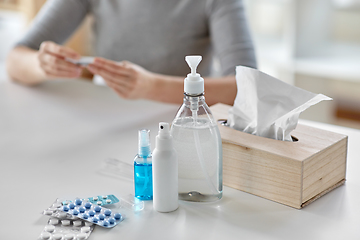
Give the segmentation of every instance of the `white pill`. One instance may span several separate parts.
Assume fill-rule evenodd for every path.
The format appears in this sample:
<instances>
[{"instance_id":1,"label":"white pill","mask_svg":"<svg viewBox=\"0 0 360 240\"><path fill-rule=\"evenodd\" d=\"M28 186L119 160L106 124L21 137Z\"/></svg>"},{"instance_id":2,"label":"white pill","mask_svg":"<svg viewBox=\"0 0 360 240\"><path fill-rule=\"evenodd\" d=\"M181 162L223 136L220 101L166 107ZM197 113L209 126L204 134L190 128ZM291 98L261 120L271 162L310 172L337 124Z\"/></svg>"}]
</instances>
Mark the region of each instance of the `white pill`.
<instances>
[{"instance_id":1,"label":"white pill","mask_svg":"<svg viewBox=\"0 0 360 240\"><path fill-rule=\"evenodd\" d=\"M93 197L93 200L96 201L98 200L98 197Z\"/></svg>"},{"instance_id":2,"label":"white pill","mask_svg":"<svg viewBox=\"0 0 360 240\"><path fill-rule=\"evenodd\" d=\"M63 235L58 233L56 234L54 234L53 237L54 240L61 240L63 237Z\"/></svg>"},{"instance_id":3,"label":"white pill","mask_svg":"<svg viewBox=\"0 0 360 240\"><path fill-rule=\"evenodd\" d=\"M92 226L94 224L90 222L85 222L85 226Z\"/></svg>"},{"instance_id":4,"label":"white pill","mask_svg":"<svg viewBox=\"0 0 360 240\"><path fill-rule=\"evenodd\" d=\"M63 220L61 221L62 225L66 226L70 225L70 220Z\"/></svg>"},{"instance_id":5,"label":"white pill","mask_svg":"<svg viewBox=\"0 0 360 240\"><path fill-rule=\"evenodd\" d=\"M74 234L67 234L64 236L65 240L73 240L75 238Z\"/></svg>"},{"instance_id":6,"label":"white pill","mask_svg":"<svg viewBox=\"0 0 360 240\"><path fill-rule=\"evenodd\" d=\"M111 203L111 201L112 200L108 199L107 198L106 203Z\"/></svg>"},{"instance_id":7,"label":"white pill","mask_svg":"<svg viewBox=\"0 0 360 240\"><path fill-rule=\"evenodd\" d=\"M104 199L107 199L108 197L109 196L105 195L101 197Z\"/></svg>"},{"instance_id":8,"label":"white pill","mask_svg":"<svg viewBox=\"0 0 360 240\"><path fill-rule=\"evenodd\" d=\"M47 210L45 210L44 213L46 215L52 215L53 211Z\"/></svg>"},{"instance_id":9,"label":"white pill","mask_svg":"<svg viewBox=\"0 0 360 240\"><path fill-rule=\"evenodd\" d=\"M54 232L55 228L55 226L51 225L47 225L46 227L45 225L45 231L47 232L51 232L49 233Z\"/></svg>"},{"instance_id":10,"label":"white pill","mask_svg":"<svg viewBox=\"0 0 360 240\"><path fill-rule=\"evenodd\" d=\"M52 206L52 207L57 208L61 207L62 205L59 203L54 203Z\"/></svg>"},{"instance_id":11,"label":"white pill","mask_svg":"<svg viewBox=\"0 0 360 240\"><path fill-rule=\"evenodd\" d=\"M67 214L64 212L60 212L58 216L60 218L65 218Z\"/></svg>"},{"instance_id":12,"label":"white pill","mask_svg":"<svg viewBox=\"0 0 360 240\"><path fill-rule=\"evenodd\" d=\"M50 239L51 235L49 232L43 232L41 235L41 239L47 239L45 240Z\"/></svg>"},{"instance_id":13,"label":"white pill","mask_svg":"<svg viewBox=\"0 0 360 240\"><path fill-rule=\"evenodd\" d=\"M78 235L77 233L77 239L80 240L86 239L87 235L88 234L83 233L79 233Z\"/></svg>"},{"instance_id":14,"label":"white pill","mask_svg":"<svg viewBox=\"0 0 360 240\"><path fill-rule=\"evenodd\" d=\"M81 230L82 233L86 233L90 232L90 227L88 226L84 226L86 227L82 227Z\"/></svg>"},{"instance_id":15,"label":"white pill","mask_svg":"<svg viewBox=\"0 0 360 240\"><path fill-rule=\"evenodd\" d=\"M98 201L97 204L100 205L102 204L102 201Z\"/></svg>"},{"instance_id":16,"label":"white pill","mask_svg":"<svg viewBox=\"0 0 360 240\"><path fill-rule=\"evenodd\" d=\"M54 218L53 218L49 220L49 224L53 225L57 225L59 222L59 220Z\"/></svg>"},{"instance_id":17,"label":"white pill","mask_svg":"<svg viewBox=\"0 0 360 240\"><path fill-rule=\"evenodd\" d=\"M82 221L80 220L76 220L78 221L74 221L73 224L75 227L78 227L82 225Z\"/></svg>"}]
</instances>

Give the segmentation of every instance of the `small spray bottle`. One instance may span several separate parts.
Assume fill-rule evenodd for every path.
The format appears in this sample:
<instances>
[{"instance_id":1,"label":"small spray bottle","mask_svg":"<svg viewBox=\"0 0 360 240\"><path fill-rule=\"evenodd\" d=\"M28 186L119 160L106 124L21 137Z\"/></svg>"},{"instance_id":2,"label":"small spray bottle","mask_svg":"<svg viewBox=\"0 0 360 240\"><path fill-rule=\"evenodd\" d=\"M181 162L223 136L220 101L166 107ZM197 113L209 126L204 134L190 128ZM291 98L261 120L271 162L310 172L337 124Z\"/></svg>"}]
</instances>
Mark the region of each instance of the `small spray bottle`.
<instances>
[{"instance_id":1,"label":"small spray bottle","mask_svg":"<svg viewBox=\"0 0 360 240\"><path fill-rule=\"evenodd\" d=\"M144 129L139 130L139 144L138 153L135 157L134 162L134 175L135 193L135 197L141 200L152 200L153 198L152 172L152 158L150 144L150 130Z\"/></svg>"},{"instance_id":2,"label":"small spray bottle","mask_svg":"<svg viewBox=\"0 0 360 240\"><path fill-rule=\"evenodd\" d=\"M156 211L161 212L168 212L175 211L178 207L178 166L177 155L175 150L173 146L173 140L169 130L169 124L164 122L159 122L159 132L156 138L156 144L155 148L153 152L153 183L154 191L153 206Z\"/></svg>"}]
</instances>

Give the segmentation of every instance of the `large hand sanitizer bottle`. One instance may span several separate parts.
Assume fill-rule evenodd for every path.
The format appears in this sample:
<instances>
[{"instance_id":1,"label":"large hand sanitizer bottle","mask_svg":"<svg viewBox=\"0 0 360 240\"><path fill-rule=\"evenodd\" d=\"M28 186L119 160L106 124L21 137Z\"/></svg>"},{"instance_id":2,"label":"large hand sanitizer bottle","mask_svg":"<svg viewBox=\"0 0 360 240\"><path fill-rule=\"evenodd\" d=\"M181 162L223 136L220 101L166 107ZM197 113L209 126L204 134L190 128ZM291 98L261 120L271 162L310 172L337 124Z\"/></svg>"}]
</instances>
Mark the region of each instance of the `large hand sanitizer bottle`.
<instances>
[{"instance_id":1,"label":"large hand sanitizer bottle","mask_svg":"<svg viewBox=\"0 0 360 240\"><path fill-rule=\"evenodd\" d=\"M207 202L219 200L222 196L222 147L220 133L215 120L208 106L205 102L204 91L204 79L196 71L198 65L203 58L200 56L186 56L185 59L191 69L191 73L187 75L184 81L184 100L182 105L178 111L175 118L172 123L171 131L174 147L178 155L179 193L179 199L183 200L199 202Z\"/></svg>"}]
</instances>

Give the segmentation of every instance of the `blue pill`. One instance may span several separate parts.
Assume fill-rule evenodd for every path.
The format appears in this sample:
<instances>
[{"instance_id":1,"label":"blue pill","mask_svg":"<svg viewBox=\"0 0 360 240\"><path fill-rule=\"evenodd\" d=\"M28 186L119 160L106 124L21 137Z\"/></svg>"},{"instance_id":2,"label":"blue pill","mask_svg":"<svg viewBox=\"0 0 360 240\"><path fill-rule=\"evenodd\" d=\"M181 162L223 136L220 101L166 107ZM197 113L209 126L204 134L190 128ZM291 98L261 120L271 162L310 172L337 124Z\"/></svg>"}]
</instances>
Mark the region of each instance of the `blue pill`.
<instances>
[{"instance_id":1,"label":"blue pill","mask_svg":"<svg viewBox=\"0 0 360 240\"><path fill-rule=\"evenodd\" d=\"M110 212L112 211L108 209L104 211L104 213L106 216L110 216L112 212Z\"/></svg>"},{"instance_id":2,"label":"blue pill","mask_svg":"<svg viewBox=\"0 0 360 240\"><path fill-rule=\"evenodd\" d=\"M89 213L90 216L94 216L95 214L96 213L92 210L90 210Z\"/></svg>"},{"instance_id":3,"label":"blue pill","mask_svg":"<svg viewBox=\"0 0 360 240\"><path fill-rule=\"evenodd\" d=\"M79 209L80 213L83 213L87 210L83 207L80 207Z\"/></svg>"},{"instance_id":4,"label":"blue pill","mask_svg":"<svg viewBox=\"0 0 360 240\"><path fill-rule=\"evenodd\" d=\"M79 214L79 211L75 209L74 209L72 214L75 215L75 216Z\"/></svg>"},{"instance_id":5,"label":"blue pill","mask_svg":"<svg viewBox=\"0 0 360 240\"><path fill-rule=\"evenodd\" d=\"M69 207L67 206L63 206L63 211L67 212L68 210L69 212Z\"/></svg>"},{"instance_id":6,"label":"blue pill","mask_svg":"<svg viewBox=\"0 0 360 240\"><path fill-rule=\"evenodd\" d=\"M99 206L97 206L93 209L97 212L100 212L101 211L101 207Z\"/></svg>"},{"instance_id":7,"label":"blue pill","mask_svg":"<svg viewBox=\"0 0 360 240\"><path fill-rule=\"evenodd\" d=\"M85 208L88 209L90 209L92 205L90 202L86 202L85 204Z\"/></svg>"},{"instance_id":8,"label":"blue pill","mask_svg":"<svg viewBox=\"0 0 360 240\"><path fill-rule=\"evenodd\" d=\"M95 217L91 220L95 223L96 223L100 220L96 217Z\"/></svg>"},{"instance_id":9,"label":"blue pill","mask_svg":"<svg viewBox=\"0 0 360 240\"><path fill-rule=\"evenodd\" d=\"M121 218L121 214L120 213L116 213L115 212L114 217L116 220L120 220Z\"/></svg>"},{"instance_id":10,"label":"blue pill","mask_svg":"<svg viewBox=\"0 0 360 240\"><path fill-rule=\"evenodd\" d=\"M104 220L105 219L105 215L103 214L99 214L99 216L98 216L100 220Z\"/></svg>"},{"instance_id":11,"label":"blue pill","mask_svg":"<svg viewBox=\"0 0 360 240\"><path fill-rule=\"evenodd\" d=\"M109 225L109 222L105 221L103 222L103 226L105 226L105 227Z\"/></svg>"},{"instance_id":12,"label":"blue pill","mask_svg":"<svg viewBox=\"0 0 360 240\"><path fill-rule=\"evenodd\" d=\"M82 204L82 200L80 199L76 199L75 202L76 205L81 205Z\"/></svg>"},{"instance_id":13,"label":"blue pill","mask_svg":"<svg viewBox=\"0 0 360 240\"><path fill-rule=\"evenodd\" d=\"M84 213L82 217L85 219L88 219L89 217L89 215L85 213L85 215Z\"/></svg>"},{"instance_id":14,"label":"blue pill","mask_svg":"<svg viewBox=\"0 0 360 240\"><path fill-rule=\"evenodd\" d=\"M70 209L74 209L75 208L75 204L74 203L70 203L69 206Z\"/></svg>"},{"instance_id":15,"label":"blue pill","mask_svg":"<svg viewBox=\"0 0 360 240\"><path fill-rule=\"evenodd\" d=\"M108 220L110 224L114 224L115 223L115 219L113 218L109 218L109 220Z\"/></svg>"}]
</instances>

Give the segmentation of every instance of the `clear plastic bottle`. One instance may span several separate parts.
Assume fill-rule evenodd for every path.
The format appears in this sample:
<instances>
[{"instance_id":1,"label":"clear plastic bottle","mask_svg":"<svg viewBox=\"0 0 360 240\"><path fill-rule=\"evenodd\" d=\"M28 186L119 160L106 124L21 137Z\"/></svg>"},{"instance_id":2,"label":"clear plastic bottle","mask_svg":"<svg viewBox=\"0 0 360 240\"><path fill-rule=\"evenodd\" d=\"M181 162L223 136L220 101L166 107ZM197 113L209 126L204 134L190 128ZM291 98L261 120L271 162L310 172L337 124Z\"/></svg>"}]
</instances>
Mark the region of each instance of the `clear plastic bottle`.
<instances>
[{"instance_id":1,"label":"clear plastic bottle","mask_svg":"<svg viewBox=\"0 0 360 240\"><path fill-rule=\"evenodd\" d=\"M222 196L222 147L220 133L215 120L209 108L205 102L204 91L204 81L196 71L197 66L201 60L201 56L187 56L186 60L193 72L186 77L184 87L185 91L183 104L178 111L175 118L172 123L171 131L174 147L178 154L179 172L179 199L188 201L205 202L220 200Z\"/></svg>"},{"instance_id":2,"label":"clear plastic bottle","mask_svg":"<svg viewBox=\"0 0 360 240\"><path fill-rule=\"evenodd\" d=\"M141 200L153 200L153 192L152 169L152 158L150 144L150 131L146 129L141 129L143 130L139 130L139 144L138 153L135 157L134 162L134 177L135 193L135 197Z\"/></svg>"}]
</instances>

